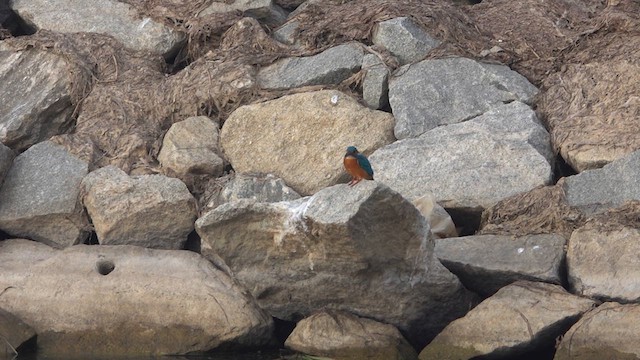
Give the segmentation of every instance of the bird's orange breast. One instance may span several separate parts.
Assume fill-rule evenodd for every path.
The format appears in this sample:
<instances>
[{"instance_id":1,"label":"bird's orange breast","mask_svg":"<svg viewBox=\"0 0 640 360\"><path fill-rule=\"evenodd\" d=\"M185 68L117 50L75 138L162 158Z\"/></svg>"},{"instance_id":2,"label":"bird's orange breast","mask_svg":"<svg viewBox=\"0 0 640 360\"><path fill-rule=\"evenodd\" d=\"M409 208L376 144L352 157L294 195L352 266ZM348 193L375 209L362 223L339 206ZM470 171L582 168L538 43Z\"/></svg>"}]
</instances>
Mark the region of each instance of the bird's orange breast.
<instances>
[{"instance_id":1,"label":"bird's orange breast","mask_svg":"<svg viewBox=\"0 0 640 360\"><path fill-rule=\"evenodd\" d=\"M371 177L365 170L360 167L356 158L352 156L346 156L344 159L344 164L345 168L349 174L355 178L367 179L371 179Z\"/></svg>"}]
</instances>

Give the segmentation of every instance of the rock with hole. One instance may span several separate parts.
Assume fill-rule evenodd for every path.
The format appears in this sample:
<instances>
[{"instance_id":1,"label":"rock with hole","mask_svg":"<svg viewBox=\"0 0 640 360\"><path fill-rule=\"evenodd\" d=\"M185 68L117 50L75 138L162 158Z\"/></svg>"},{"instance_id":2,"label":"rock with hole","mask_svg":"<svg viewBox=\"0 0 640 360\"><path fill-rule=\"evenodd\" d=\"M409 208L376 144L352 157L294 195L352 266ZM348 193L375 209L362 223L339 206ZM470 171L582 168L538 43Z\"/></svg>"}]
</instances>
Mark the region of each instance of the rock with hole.
<instances>
[{"instance_id":1,"label":"rock with hole","mask_svg":"<svg viewBox=\"0 0 640 360\"><path fill-rule=\"evenodd\" d=\"M16 157L0 189L0 229L13 236L30 238L57 247L65 247L80 243L87 238L89 231L88 221L80 200L81 182L88 172L88 164L67 152L64 148L49 141L35 145Z\"/></svg>"},{"instance_id":2,"label":"rock with hole","mask_svg":"<svg viewBox=\"0 0 640 360\"><path fill-rule=\"evenodd\" d=\"M178 179L167 177L163 175L150 175L130 176L114 166L108 166L90 173L82 182L84 194L83 202L92 221L100 244L105 245L136 245L150 248L165 249L182 249L187 239L188 234L192 232L196 215L195 200L183 182Z\"/></svg>"},{"instance_id":3,"label":"rock with hole","mask_svg":"<svg viewBox=\"0 0 640 360\"><path fill-rule=\"evenodd\" d=\"M199 254L191 252L147 249L136 246L94 246L80 245L57 251L45 248L35 248L23 240L8 240L0 242L0 260L5 257L26 258L25 254L37 255L35 259L26 262L18 268L0 261L0 288L6 289L0 298L0 306L32 326L38 335L39 354L48 357L128 357L176 354L210 350L222 346L264 346L271 341L273 326L271 317L259 308L254 299L225 272L217 268Z\"/></svg>"}]
</instances>

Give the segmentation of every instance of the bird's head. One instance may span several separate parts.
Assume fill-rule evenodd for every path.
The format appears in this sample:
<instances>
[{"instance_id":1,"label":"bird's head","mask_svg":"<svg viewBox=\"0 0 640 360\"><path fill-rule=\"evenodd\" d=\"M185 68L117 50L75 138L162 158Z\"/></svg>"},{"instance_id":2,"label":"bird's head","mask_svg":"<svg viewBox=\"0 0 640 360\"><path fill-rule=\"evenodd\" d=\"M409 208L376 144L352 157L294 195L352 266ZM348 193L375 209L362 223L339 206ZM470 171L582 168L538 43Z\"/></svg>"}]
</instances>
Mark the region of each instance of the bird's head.
<instances>
[{"instance_id":1,"label":"bird's head","mask_svg":"<svg viewBox=\"0 0 640 360\"><path fill-rule=\"evenodd\" d=\"M358 153L358 151L356 147L354 146L350 146L348 147L347 148L347 154L349 155L353 155Z\"/></svg>"}]
</instances>

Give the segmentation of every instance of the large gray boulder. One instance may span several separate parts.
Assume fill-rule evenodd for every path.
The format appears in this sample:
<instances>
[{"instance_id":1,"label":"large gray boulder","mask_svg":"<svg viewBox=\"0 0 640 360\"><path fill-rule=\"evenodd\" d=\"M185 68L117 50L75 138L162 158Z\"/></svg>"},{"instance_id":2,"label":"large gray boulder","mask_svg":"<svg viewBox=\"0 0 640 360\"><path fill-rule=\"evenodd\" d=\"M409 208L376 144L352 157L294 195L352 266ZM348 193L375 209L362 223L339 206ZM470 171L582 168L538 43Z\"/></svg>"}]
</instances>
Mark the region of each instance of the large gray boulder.
<instances>
[{"instance_id":1,"label":"large gray boulder","mask_svg":"<svg viewBox=\"0 0 640 360\"><path fill-rule=\"evenodd\" d=\"M288 16L287 12L271 0L239 0L227 1L215 0L206 8L197 15L201 17L213 14L236 12L240 11L247 16L253 17L257 19L272 23L279 24L285 22Z\"/></svg>"},{"instance_id":2,"label":"large gray boulder","mask_svg":"<svg viewBox=\"0 0 640 360\"><path fill-rule=\"evenodd\" d=\"M366 54L363 59L362 69L366 71L362 83L363 99L367 106L373 109L380 109L388 105L388 84L389 70L383 61L376 54Z\"/></svg>"},{"instance_id":3,"label":"large gray boulder","mask_svg":"<svg viewBox=\"0 0 640 360\"><path fill-rule=\"evenodd\" d=\"M538 90L527 79L503 65L481 63L467 58L444 58L428 60L402 67L396 71L396 75L389 80L389 99L396 121L395 134L398 139L416 137L437 126L462 122L480 115L496 107L515 100L530 104Z\"/></svg>"},{"instance_id":4,"label":"large gray boulder","mask_svg":"<svg viewBox=\"0 0 640 360\"><path fill-rule=\"evenodd\" d=\"M37 30L41 29L64 33L91 32L109 35L121 42L124 46L133 50L138 50L166 56L174 54L183 43L186 38L184 33L178 32L165 25L140 14L135 8L124 2L113 0L60 0L56 1L42 0L12 0L11 8L29 25Z\"/></svg>"},{"instance_id":5,"label":"large gray boulder","mask_svg":"<svg viewBox=\"0 0 640 360\"><path fill-rule=\"evenodd\" d=\"M11 359L18 353L17 349L21 346L30 343L35 344L36 333L31 327L15 316L0 307L0 359Z\"/></svg>"},{"instance_id":6,"label":"large gray boulder","mask_svg":"<svg viewBox=\"0 0 640 360\"><path fill-rule=\"evenodd\" d=\"M224 170L224 162L220 155L218 140L219 130L218 124L205 116L189 117L172 125L164 136L162 147L158 155L158 159L165 172L176 176L184 181L195 175L208 175L216 177L222 175Z\"/></svg>"},{"instance_id":7,"label":"large gray boulder","mask_svg":"<svg viewBox=\"0 0 640 360\"><path fill-rule=\"evenodd\" d=\"M12 164L15 154L11 149L4 145L5 144L0 143L0 187L4 179Z\"/></svg>"},{"instance_id":8,"label":"large gray boulder","mask_svg":"<svg viewBox=\"0 0 640 360\"><path fill-rule=\"evenodd\" d=\"M196 214L195 200L183 182L178 179L167 177L163 175L151 175L131 176L114 166L108 166L92 172L82 182L84 197L83 202L92 221L100 244L105 245L136 245L150 248L165 249L182 249L189 233L193 231Z\"/></svg>"},{"instance_id":9,"label":"large gray boulder","mask_svg":"<svg viewBox=\"0 0 640 360\"><path fill-rule=\"evenodd\" d=\"M18 51L12 50L0 43L0 109L0 142L11 148L22 150L32 145L45 140L52 136L65 131L71 121L73 109L71 101L72 83L68 75L71 70L71 66L63 57L49 52L34 49Z\"/></svg>"},{"instance_id":10,"label":"large gray boulder","mask_svg":"<svg viewBox=\"0 0 640 360\"><path fill-rule=\"evenodd\" d=\"M49 141L35 145L16 157L0 189L0 229L13 236L30 238L57 247L65 247L80 243L88 236L89 225L83 208L80 202L81 181L88 172L88 164L67 152L64 148Z\"/></svg>"},{"instance_id":11,"label":"large gray boulder","mask_svg":"<svg viewBox=\"0 0 640 360\"><path fill-rule=\"evenodd\" d=\"M79 245L58 251L41 249L38 260L27 261L19 270L4 262L0 262L0 289L5 289L0 299L0 306L32 326L38 335L39 354L52 357L116 357L173 354L210 350L224 344L259 346L269 342L273 328L271 318L258 307L254 299L227 274L196 253L185 251L152 250L134 246L95 246ZM1 257L25 257L25 252L31 255L39 252L23 240L0 241Z\"/></svg>"},{"instance_id":12,"label":"large gray boulder","mask_svg":"<svg viewBox=\"0 0 640 360\"><path fill-rule=\"evenodd\" d=\"M272 175L260 176L255 176L240 174L235 174L226 179L223 185L215 184L211 187L209 199L206 205L207 210L213 209L225 203L242 199L254 200L257 202L275 202L296 200L300 198L299 194L285 184L283 180Z\"/></svg>"},{"instance_id":13,"label":"large gray boulder","mask_svg":"<svg viewBox=\"0 0 640 360\"><path fill-rule=\"evenodd\" d=\"M207 213L197 220L196 229L202 240L202 254L218 264L221 257L240 282L248 288L264 308L277 318L296 321L324 308L341 310L397 326L415 345L422 346L450 321L464 314L471 304L471 296L454 275L445 269L433 255L433 245L426 220L411 203L384 185L371 181L364 181L353 187L342 184L324 189L313 196L294 201L268 204L249 201L238 201L225 204Z\"/></svg>"},{"instance_id":14,"label":"large gray boulder","mask_svg":"<svg viewBox=\"0 0 640 360\"><path fill-rule=\"evenodd\" d=\"M567 177L564 183L564 189L569 206L575 207L588 214L597 213L619 206L628 201L635 200L640 200L640 160L640 149L608 164L600 169L588 170L576 175Z\"/></svg>"},{"instance_id":15,"label":"large gray boulder","mask_svg":"<svg viewBox=\"0 0 640 360\"><path fill-rule=\"evenodd\" d=\"M635 228L617 224L609 225L596 221L592 221L573 232L569 241L567 255L568 278L572 291L577 294L593 298L629 302L636 302L640 300L640 284L637 280L640 275L640 269L638 268L637 255L640 251L640 230Z\"/></svg>"},{"instance_id":16,"label":"large gray boulder","mask_svg":"<svg viewBox=\"0 0 640 360\"><path fill-rule=\"evenodd\" d=\"M611 359L640 359L640 344L637 340L640 336L640 304L632 304L624 305L613 302L607 302L588 312L576 323L572 326L562 338L555 355L554 360Z\"/></svg>"},{"instance_id":17,"label":"large gray boulder","mask_svg":"<svg viewBox=\"0 0 640 360\"><path fill-rule=\"evenodd\" d=\"M324 90L285 96L266 102L243 106L234 111L225 122L220 133L220 142L222 150L237 173L270 173L282 179L292 188L300 194L309 195L346 179L346 175L342 161L347 146L354 145L363 153L367 154L393 141L393 115L384 112L372 110L360 105L356 100L341 92L332 90Z\"/></svg>"},{"instance_id":18,"label":"large gray boulder","mask_svg":"<svg viewBox=\"0 0 640 360\"><path fill-rule=\"evenodd\" d=\"M314 314L300 321L285 342L285 346L296 351L307 354L335 359L401 360L417 360L417 353L394 326L363 318L345 312L326 310Z\"/></svg>"},{"instance_id":19,"label":"large gray boulder","mask_svg":"<svg viewBox=\"0 0 640 360\"><path fill-rule=\"evenodd\" d=\"M409 199L413 200L431 191L439 204L448 209L478 213L507 197L552 182L552 172L548 157L552 154L548 139L548 134L529 107L521 102L514 102L493 109L481 116L463 123L444 126L429 131L417 138L401 140L379 149L370 156L376 175L376 180L383 182Z\"/></svg>"},{"instance_id":20,"label":"large gray boulder","mask_svg":"<svg viewBox=\"0 0 640 360\"><path fill-rule=\"evenodd\" d=\"M420 360L436 359L449 360L473 359L485 355L492 358L517 359L524 353L546 347L552 348L557 337L561 335L578 320L581 314L589 310L595 303L591 300L573 295L567 292L559 285L521 281L505 287L470 311L466 316L451 323L420 353Z\"/></svg>"},{"instance_id":21,"label":"large gray boulder","mask_svg":"<svg viewBox=\"0 0 640 360\"><path fill-rule=\"evenodd\" d=\"M378 23L374 29L372 37L373 44L377 45L387 50L397 57L402 65L422 60L428 53L432 49L439 45L440 41L431 36L408 17L399 17Z\"/></svg>"},{"instance_id":22,"label":"large gray boulder","mask_svg":"<svg viewBox=\"0 0 640 360\"><path fill-rule=\"evenodd\" d=\"M361 67L364 54L362 46L356 43L348 43L331 48L313 56L285 58L277 61L270 65L260 69L257 76L259 86L265 89L288 89L311 85L319 85L338 84L358 71Z\"/></svg>"},{"instance_id":23,"label":"large gray boulder","mask_svg":"<svg viewBox=\"0 0 640 360\"><path fill-rule=\"evenodd\" d=\"M490 296L503 287L518 280L538 281L558 284L562 283L561 271L565 255L564 247L566 241L561 235L533 235L515 238L511 236L497 235L483 235L455 238L437 239L435 243L435 253L439 260L452 272L457 275L465 286L469 289L484 296Z\"/></svg>"}]
</instances>

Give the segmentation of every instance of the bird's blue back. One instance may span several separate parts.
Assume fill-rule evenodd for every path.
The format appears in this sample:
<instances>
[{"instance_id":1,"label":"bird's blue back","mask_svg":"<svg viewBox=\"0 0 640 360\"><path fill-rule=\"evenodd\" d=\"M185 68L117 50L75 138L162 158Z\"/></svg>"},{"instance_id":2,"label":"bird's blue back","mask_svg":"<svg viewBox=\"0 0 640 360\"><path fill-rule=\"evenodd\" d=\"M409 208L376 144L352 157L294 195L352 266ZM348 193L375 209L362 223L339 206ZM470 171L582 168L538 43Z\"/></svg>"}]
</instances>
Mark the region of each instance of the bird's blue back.
<instances>
[{"instance_id":1,"label":"bird's blue back","mask_svg":"<svg viewBox=\"0 0 640 360\"><path fill-rule=\"evenodd\" d=\"M370 163L366 157L362 154L358 153L359 154L356 154L357 161L359 166L363 169L371 176L373 176L374 172Z\"/></svg>"}]
</instances>

